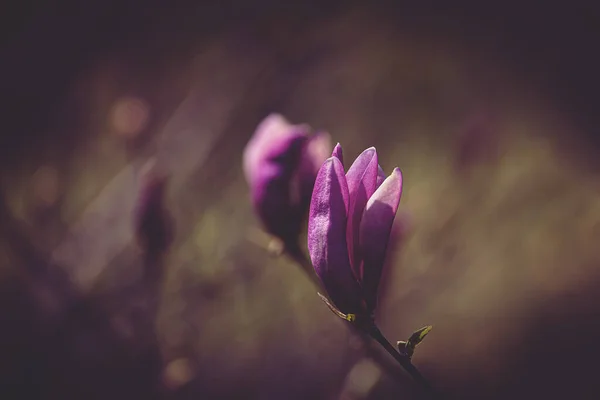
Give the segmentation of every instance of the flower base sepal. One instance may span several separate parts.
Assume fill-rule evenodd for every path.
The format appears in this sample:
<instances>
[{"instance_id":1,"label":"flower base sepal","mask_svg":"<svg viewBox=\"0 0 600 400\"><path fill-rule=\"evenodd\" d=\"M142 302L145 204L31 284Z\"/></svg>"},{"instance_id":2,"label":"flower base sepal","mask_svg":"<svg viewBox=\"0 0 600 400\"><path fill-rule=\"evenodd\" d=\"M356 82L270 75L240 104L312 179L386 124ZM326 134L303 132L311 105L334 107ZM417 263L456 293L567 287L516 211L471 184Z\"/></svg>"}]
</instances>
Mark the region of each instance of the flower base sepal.
<instances>
[{"instance_id":1,"label":"flower base sepal","mask_svg":"<svg viewBox=\"0 0 600 400\"><path fill-rule=\"evenodd\" d=\"M373 318L374 317L360 314L354 314L352 313L346 314L342 312L334 305L331 302L327 297L318 292L317 293L322 301L326 304L333 313L339 317L358 326L369 326L374 325Z\"/></svg>"}]
</instances>

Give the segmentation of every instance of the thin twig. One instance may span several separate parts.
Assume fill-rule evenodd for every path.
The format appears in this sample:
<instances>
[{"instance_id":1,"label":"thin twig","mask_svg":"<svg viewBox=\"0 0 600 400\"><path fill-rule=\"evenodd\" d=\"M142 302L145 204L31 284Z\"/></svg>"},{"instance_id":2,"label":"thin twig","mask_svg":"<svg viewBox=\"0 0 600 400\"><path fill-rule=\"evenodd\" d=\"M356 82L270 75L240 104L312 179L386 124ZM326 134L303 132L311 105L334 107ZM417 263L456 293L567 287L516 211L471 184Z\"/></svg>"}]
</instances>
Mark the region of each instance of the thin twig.
<instances>
[{"instance_id":1,"label":"thin twig","mask_svg":"<svg viewBox=\"0 0 600 400\"><path fill-rule=\"evenodd\" d=\"M395 377L399 376L399 371L396 364L390 363L388 357L382 357L381 353L371 346L370 337L378 342L402 367L416 382L420 384L432 394L434 393L431 385L420 373L417 368L413 365L408 357L401 354L391 345L374 323L373 323L366 333L352 325L354 331L358 333L364 344L368 356L378 363L388 374ZM285 253L296 262L307 275L312 282L319 288L322 293L326 293L320 280L315 273L311 263L297 244L296 246L286 246Z\"/></svg>"},{"instance_id":2,"label":"thin twig","mask_svg":"<svg viewBox=\"0 0 600 400\"><path fill-rule=\"evenodd\" d=\"M375 340L398 362L415 381L432 393L433 388L430 384L412 363L408 357L399 353L397 349L386 339L377 326L373 323L372 327L369 330L369 335Z\"/></svg>"}]
</instances>

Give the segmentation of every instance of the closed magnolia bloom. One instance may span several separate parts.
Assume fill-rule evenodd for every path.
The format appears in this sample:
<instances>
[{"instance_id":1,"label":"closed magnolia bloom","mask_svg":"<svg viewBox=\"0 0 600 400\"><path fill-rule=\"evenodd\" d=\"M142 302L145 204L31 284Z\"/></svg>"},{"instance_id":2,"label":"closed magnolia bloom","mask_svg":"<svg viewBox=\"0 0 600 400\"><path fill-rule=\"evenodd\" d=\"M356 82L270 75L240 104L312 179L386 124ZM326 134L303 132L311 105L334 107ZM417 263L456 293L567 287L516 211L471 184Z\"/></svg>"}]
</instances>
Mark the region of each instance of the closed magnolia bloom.
<instances>
[{"instance_id":1,"label":"closed magnolia bloom","mask_svg":"<svg viewBox=\"0 0 600 400\"><path fill-rule=\"evenodd\" d=\"M165 253L173 241L174 225L173 219L171 215L165 207L165 194L168 181L168 177L163 174L158 174L155 170L151 169L143 175L141 187L134 210L134 228L137 240L141 247L148 256L155 257Z\"/></svg>"},{"instance_id":2,"label":"closed magnolia bloom","mask_svg":"<svg viewBox=\"0 0 600 400\"><path fill-rule=\"evenodd\" d=\"M308 246L312 263L330 298L338 309L345 314L373 315L377 302L377 291L384 264L389 238L402 193L402 175L400 170L396 167L387 178L379 165L375 148L369 148L359 155L345 174L344 170L342 149L339 143L334 149L332 157L325 161L318 173L311 200L308 227Z\"/></svg>"},{"instance_id":3,"label":"closed magnolia bloom","mask_svg":"<svg viewBox=\"0 0 600 400\"><path fill-rule=\"evenodd\" d=\"M260 123L245 149L243 157L243 165L245 176L250 188L252 204L266 231L282 240L286 247L297 246L297 240L302 228L302 224L309 207L313 187L318 170L329 154L331 147L330 136L324 132L312 134L309 125L292 125L280 114L271 114Z\"/></svg>"}]
</instances>

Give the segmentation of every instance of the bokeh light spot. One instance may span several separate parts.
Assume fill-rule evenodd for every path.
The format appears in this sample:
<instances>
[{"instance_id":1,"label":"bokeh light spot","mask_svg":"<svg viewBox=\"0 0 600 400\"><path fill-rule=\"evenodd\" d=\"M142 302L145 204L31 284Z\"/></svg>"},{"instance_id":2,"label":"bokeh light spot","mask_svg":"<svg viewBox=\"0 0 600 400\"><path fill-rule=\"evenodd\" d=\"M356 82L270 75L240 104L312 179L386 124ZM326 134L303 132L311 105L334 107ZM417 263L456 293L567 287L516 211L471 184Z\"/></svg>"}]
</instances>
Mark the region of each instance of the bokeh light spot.
<instances>
[{"instance_id":1,"label":"bokeh light spot","mask_svg":"<svg viewBox=\"0 0 600 400\"><path fill-rule=\"evenodd\" d=\"M116 134L127 137L133 137L138 135L147 125L150 113L149 106L146 102L139 98L133 97L125 97L117 100L113 106L110 115L110 123L111 127Z\"/></svg>"}]
</instances>

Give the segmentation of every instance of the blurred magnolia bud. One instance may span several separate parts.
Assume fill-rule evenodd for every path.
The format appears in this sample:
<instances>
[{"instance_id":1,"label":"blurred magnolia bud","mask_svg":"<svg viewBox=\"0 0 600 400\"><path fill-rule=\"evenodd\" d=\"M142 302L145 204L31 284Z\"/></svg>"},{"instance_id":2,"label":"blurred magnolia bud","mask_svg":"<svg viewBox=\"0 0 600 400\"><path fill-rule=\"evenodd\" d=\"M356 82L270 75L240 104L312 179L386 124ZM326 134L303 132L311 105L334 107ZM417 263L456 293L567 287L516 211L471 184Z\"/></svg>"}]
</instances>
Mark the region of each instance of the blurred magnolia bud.
<instances>
[{"instance_id":1,"label":"blurred magnolia bud","mask_svg":"<svg viewBox=\"0 0 600 400\"><path fill-rule=\"evenodd\" d=\"M266 231L281 240L286 248L297 246L298 237L302 229L302 223L307 213L317 172L331 151L331 143L329 135L324 132L312 134L309 125L292 125L280 114L271 114L260 123L244 151L243 158L243 165L245 176L250 188L252 204Z\"/></svg>"},{"instance_id":2,"label":"blurred magnolia bud","mask_svg":"<svg viewBox=\"0 0 600 400\"><path fill-rule=\"evenodd\" d=\"M173 240L174 223L172 217L165 206L165 193L168 181L168 176L157 171L154 165L148 165L142 176L141 186L138 196L134 212L134 226L136 238L140 246L148 257L157 257L162 255L167 251Z\"/></svg>"}]
</instances>

